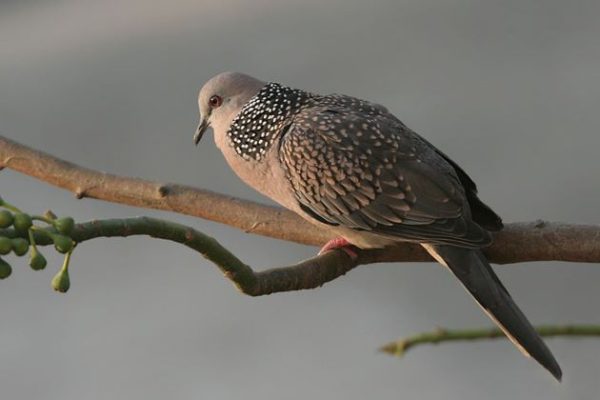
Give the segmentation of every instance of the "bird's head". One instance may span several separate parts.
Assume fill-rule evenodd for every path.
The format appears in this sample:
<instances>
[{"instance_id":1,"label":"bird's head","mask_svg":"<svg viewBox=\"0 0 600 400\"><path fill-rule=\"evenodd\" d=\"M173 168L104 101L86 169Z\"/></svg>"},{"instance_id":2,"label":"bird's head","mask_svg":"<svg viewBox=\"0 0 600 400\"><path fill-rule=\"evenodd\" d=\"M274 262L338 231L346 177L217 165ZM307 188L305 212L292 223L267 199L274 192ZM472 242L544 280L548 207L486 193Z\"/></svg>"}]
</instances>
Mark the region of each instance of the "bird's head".
<instances>
[{"instance_id":1,"label":"bird's head","mask_svg":"<svg viewBox=\"0 0 600 400\"><path fill-rule=\"evenodd\" d=\"M199 143L204 133L211 126L216 134L225 134L227 131L231 122L241 109L253 96L257 94L266 83L244 74L233 72L225 72L217 75L206 82L199 92L198 101L200 116L200 121L196 132L194 136L194 141L196 145Z\"/></svg>"}]
</instances>

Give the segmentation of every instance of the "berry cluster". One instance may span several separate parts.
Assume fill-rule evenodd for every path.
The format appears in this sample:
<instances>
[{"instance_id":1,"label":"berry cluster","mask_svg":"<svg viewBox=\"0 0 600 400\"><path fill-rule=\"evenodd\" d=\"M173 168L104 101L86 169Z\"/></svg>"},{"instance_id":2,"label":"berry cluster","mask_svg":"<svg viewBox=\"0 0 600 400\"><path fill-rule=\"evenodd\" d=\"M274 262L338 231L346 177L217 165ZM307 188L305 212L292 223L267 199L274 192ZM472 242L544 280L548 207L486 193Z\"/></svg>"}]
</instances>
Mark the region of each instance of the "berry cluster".
<instances>
[{"instance_id":1,"label":"berry cluster","mask_svg":"<svg viewBox=\"0 0 600 400\"><path fill-rule=\"evenodd\" d=\"M68 268L71 254L76 244L71 236L75 227L74 219L70 217L57 218L51 211L42 216L26 214L0 197L0 255L7 255L11 253L20 257L29 253L29 265L34 270L44 270L47 264L46 259L38 249L35 238L44 236L51 241L58 252L66 255L61 268L52 280L52 287L57 291L64 293L69 289L70 283ZM12 266L0 256L0 279L4 279L10 276L12 272Z\"/></svg>"}]
</instances>

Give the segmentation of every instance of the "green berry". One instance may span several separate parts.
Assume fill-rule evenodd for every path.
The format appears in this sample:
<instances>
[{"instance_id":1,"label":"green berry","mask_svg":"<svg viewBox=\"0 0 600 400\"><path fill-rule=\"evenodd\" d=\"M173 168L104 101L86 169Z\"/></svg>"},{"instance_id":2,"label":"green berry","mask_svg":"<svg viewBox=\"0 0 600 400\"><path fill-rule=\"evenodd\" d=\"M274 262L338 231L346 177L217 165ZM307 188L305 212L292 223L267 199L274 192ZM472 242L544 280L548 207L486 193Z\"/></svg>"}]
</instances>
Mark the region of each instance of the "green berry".
<instances>
[{"instance_id":1,"label":"green berry","mask_svg":"<svg viewBox=\"0 0 600 400\"><path fill-rule=\"evenodd\" d=\"M13 224L16 231L20 233L23 233L27 231L32 225L32 221L31 217L27 214L21 213L16 213L14 216L14 220Z\"/></svg>"},{"instance_id":2,"label":"green berry","mask_svg":"<svg viewBox=\"0 0 600 400\"><path fill-rule=\"evenodd\" d=\"M54 225L58 232L65 235L70 235L72 232L75 224L73 218L69 217L63 217L65 218L61 218L54 221Z\"/></svg>"},{"instance_id":3,"label":"green berry","mask_svg":"<svg viewBox=\"0 0 600 400\"><path fill-rule=\"evenodd\" d=\"M61 253L66 253L70 251L73 247L73 242L71 238L70 237L58 234L53 234L52 237L56 250Z\"/></svg>"},{"instance_id":4,"label":"green berry","mask_svg":"<svg viewBox=\"0 0 600 400\"><path fill-rule=\"evenodd\" d=\"M64 293L68 291L70 286L70 280L69 276L68 269L63 267L53 278L51 282L53 289L59 292Z\"/></svg>"},{"instance_id":5,"label":"green berry","mask_svg":"<svg viewBox=\"0 0 600 400\"><path fill-rule=\"evenodd\" d=\"M1 236L0 239L0 253L1 255L5 255L11 252L12 248L12 242L10 238L5 237Z\"/></svg>"},{"instance_id":6,"label":"green berry","mask_svg":"<svg viewBox=\"0 0 600 400\"><path fill-rule=\"evenodd\" d=\"M28 252L29 246L29 242L26 240L22 238L13 238L15 239L11 239L13 252L18 256L22 256L26 254Z\"/></svg>"},{"instance_id":7,"label":"green berry","mask_svg":"<svg viewBox=\"0 0 600 400\"><path fill-rule=\"evenodd\" d=\"M12 268L11 267L7 262L0 258L0 279L4 279L10 276L12 272Z\"/></svg>"},{"instance_id":8,"label":"green berry","mask_svg":"<svg viewBox=\"0 0 600 400\"><path fill-rule=\"evenodd\" d=\"M35 270L42 270L46 267L47 263L47 262L44 256L36 250L36 251L32 252L32 256L31 256L29 264L32 269Z\"/></svg>"},{"instance_id":9,"label":"green berry","mask_svg":"<svg viewBox=\"0 0 600 400\"><path fill-rule=\"evenodd\" d=\"M13 214L10 211L6 210L0 210L0 228L7 228L13 224L14 220Z\"/></svg>"}]
</instances>

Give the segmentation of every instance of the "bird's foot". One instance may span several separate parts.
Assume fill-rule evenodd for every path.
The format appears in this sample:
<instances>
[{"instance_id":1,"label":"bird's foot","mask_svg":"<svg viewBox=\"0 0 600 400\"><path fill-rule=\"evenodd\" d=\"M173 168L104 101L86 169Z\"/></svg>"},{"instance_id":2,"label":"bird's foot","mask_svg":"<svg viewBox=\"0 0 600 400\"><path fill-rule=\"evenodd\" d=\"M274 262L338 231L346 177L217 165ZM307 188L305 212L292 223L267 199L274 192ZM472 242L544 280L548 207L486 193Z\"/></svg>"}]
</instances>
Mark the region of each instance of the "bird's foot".
<instances>
[{"instance_id":1,"label":"bird's foot","mask_svg":"<svg viewBox=\"0 0 600 400\"><path fill-rule=\"evenodd\" d=\"M354 246L343 237L337 237L327 242L320 250L318 255L322 255L322 254L331 250L339 249L345 252L350 258L354 260L358 258L358 253L354 250Z\"/></svg>"}]
</instances>

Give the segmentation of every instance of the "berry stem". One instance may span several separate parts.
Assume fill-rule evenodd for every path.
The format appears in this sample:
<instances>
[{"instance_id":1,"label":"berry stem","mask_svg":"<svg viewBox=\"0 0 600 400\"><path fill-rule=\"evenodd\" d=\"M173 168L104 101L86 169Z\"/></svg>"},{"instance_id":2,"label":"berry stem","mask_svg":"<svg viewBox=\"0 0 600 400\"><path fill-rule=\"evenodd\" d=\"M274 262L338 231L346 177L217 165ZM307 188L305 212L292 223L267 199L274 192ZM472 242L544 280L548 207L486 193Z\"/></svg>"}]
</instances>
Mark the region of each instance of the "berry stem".
<instances>
[{"instance_id":1,"label":"berry stem","mask_svg":"<svg viewBox=\"0 0 600 400\"><path fill-rule=\"evenodd\" d=\"M33 220L41 221L49 225L53 225L53 221L51 219L44 216L38 215L32 215L31 218Z\"/></svg>"},{"instance_id":2,"label":"berry stem","mask_svg":"<svg viewBox=\"0 0 600 400\"><path fill-rule=\"evenodd\" d=\"M32 228L28 229L28 234L30 245L32 248L32 252L35 253L37 252L37 247L35 241L33 230L34 227L30 227Z\"/></svg>"},{"instance_id":3,"label":"berry stem","mask_svg":"<svg viewBox=\"0 0 600 400\"><path fill-rule=\"evenodd\" d=\"M15 206L3 200L1 204L1 206L15 213L21 213L21 210Z\"/></svg>"}]
</instances>

